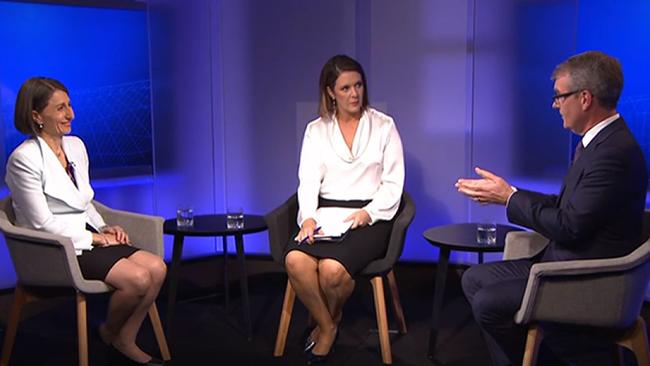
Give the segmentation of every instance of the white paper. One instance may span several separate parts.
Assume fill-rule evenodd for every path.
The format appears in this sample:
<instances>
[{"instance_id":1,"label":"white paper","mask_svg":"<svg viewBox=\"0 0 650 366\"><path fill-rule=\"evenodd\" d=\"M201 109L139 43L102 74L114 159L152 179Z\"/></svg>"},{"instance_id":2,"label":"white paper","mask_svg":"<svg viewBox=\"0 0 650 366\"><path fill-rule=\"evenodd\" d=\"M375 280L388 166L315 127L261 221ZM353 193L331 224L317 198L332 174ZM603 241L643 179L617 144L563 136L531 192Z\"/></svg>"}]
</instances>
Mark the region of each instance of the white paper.
<instances>
[{"instance_id":1,"label":"white paper","mask_svg":"<svg viewBox=\"0 0 650 366\"><path fill-rule=\"evenodd\" d=\"M358 210L354 208L326 207L322 207L317 210L316 215L317 226L320 227L319 234L314 235L315 238L330 237L340 237L349 229L352 224L352 220L348 221L343 221L350 215Z\"/></svg>"}]
</instances>

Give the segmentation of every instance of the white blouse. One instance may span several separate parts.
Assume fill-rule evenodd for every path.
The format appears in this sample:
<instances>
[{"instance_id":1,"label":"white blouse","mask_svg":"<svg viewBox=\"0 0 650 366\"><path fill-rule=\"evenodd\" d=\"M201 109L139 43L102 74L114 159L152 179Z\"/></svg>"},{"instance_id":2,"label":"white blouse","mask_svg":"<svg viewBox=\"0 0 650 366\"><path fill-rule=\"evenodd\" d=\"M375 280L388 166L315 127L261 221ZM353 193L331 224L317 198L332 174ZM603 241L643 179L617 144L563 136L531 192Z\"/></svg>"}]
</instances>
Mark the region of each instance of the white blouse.
<instances>
[{"instance_id":1,"label":"white blouse","mask_svg":"<svg viewBox=\"0 0 650 366\"><path fill-rule=\"evenodd\" d=\"M303 140L298 175L299 179L298 198L300 208L297 219L300 226L308 218L317 219L318 197L337 200L372 200L365 208L371 219L371 224L379 220L391 220L399 207L405 177L402 143L392 117L369 107L362 115L350 150L346 144L336 118L318 118L307 125Z\"/></svg>"}]
</instances>

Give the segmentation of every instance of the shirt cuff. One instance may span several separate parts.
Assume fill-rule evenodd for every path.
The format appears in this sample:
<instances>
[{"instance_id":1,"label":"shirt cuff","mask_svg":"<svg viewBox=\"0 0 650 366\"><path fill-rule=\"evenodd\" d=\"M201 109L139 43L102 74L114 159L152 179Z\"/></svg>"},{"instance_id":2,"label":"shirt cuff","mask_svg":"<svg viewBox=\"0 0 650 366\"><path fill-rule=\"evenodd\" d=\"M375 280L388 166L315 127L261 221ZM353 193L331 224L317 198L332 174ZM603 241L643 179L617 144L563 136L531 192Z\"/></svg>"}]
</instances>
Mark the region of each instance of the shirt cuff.
<instances>
[{"instance_id":1,"label":"shirt cuff","mask_svg":"<svg viewBox=\"0 0 650 366\"><path fill-rule=\"evenodd\" d=\"M511 197L519 190L516 187L512 186L510 187L512 191L508 197L506 203L506 207L508 207Z\"/></svg>"}]
</instances>

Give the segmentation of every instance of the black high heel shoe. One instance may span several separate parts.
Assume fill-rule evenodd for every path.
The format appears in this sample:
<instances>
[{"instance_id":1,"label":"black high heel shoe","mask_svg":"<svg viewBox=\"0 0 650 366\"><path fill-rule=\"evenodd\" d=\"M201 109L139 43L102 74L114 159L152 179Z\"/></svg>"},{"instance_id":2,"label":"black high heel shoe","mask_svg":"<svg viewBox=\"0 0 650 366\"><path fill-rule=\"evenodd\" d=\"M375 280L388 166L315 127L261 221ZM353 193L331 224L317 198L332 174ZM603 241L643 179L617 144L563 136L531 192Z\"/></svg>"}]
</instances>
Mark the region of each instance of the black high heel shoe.
<instances>
[{"instance_id":1,"label":"black high heel shoe","mask_svg":"<svg viewBox=\"0 0 650 366\"><path fill-rule=\"evenodd\" d=\"M324 355L318 355L314 354L312 350L307 351L307 365L311 365L324 363L328 361L329 357L329 353Z\"/></svg>"},{"instance_id":2,"label":"black high heel shoe","mask_svg":"<svg viewBox=\"0 0 650 366\"><path fill-rule=\"evenodd\" d=\"M309 329L308 327L303 334L303 352L306 353L310 352L313 347L315 346L316 342L311 338L311 334L315 328Z\"/></svg>"},{"instance_id":3,"label":"black high heel shoe","mask_svg":"<svg viewBox=\"0 0 650 366\"><path fill-rule=\"evenodd\" d=\"M319 364L327 362L330 354L334 353L334 348L338 340L339 332L337 328L336 335L328 353L324 355L318 355L313 353L313 348L315 345L315 341L309 350L304 350L307 354L307 365Z\"/></svg>"}]
</instances>

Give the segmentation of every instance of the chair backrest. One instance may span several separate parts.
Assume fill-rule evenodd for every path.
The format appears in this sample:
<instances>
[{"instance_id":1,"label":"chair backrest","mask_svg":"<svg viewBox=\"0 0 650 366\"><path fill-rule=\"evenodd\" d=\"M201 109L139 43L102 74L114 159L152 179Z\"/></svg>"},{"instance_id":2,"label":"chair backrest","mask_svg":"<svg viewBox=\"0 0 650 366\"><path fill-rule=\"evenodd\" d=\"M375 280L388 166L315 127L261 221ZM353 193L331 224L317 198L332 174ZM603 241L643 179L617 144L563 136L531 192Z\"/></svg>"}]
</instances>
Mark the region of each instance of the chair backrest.
<instances>
[{"instance_id":1,"label":"chair backrest","mask_svg":"<svg viewBox=\"0 0 650 366\"><path fill-rule=\"evenodd\" d=\"M265 216L265 221L268 228L268 235L271 254L275 261L284 265L284 254L286 247L292 236L296 234L299 229L296 221L297 219L298 207L297 194L292 194L283 204L272 211Z\"/></svg>"},{"instance_id":2,"label":"chair backrest","mask_svg":"<svg viewBox=\"0 0 650 366\"><path fill-rule=\"evenodd\" d=\"M527 289L522 306L514 319L519 323L534 320L613 328L626 328L633 324L639 315L644 300L646 287L650 278L650 239L633 252L623 257L602 259L541 263L534 265L530 273L532 277L539 277L539 285L534 285L536 279L529 279L529 288L537 287L536 291L531 292Z\"/></svg>"},{"instance_id":3,"label":"chair backrest","mask_svg":"<svg viewBox=\"0 0 650 366\"><path fill-rule=\"evenodd\" d=\"M16 273L19 283L25 286L68 287L72 287L88 293L105 292L109 288L101 281L88 281L83 279L79 269L73 244L69 238L32 229L18 227L13 224L15 217L10 196L6 196L0 203L0 229L4 236Z\"/></svg>"},{"instance_id":4,"label":"chair backrest","mask_svg":"<svg viewBox=\"0 0 650 366\"><path fill-rule=\"evenodd\" d=\"M649 210L645 210L644 212L642 228L642 239L644 242L648 239L650 238L650 212Z\"/></svg>"},{"instance_id":5,"label":"chair backrest","mask_svg":"<svg viewBox=\"0 0 650 366\"><path fill-rule=\"evenodd\" d=\"M650 281L650 240L647 241L627 257L633 266L627 270L626 287L624 294L624 298L621 305L622 313L620 323L626 326L633 324L639 315L644 302L647 288Z\"/></svg>"},{"instance_id":6,"label":"chair backrest","mask_svg":"<svg viewBox=\"0 0 650 366\"><path fill-rule=\"evenodd\" d=\"M360 275L373 275L384 274L390 271L401 255L403 250L407 230L415 215L415 205L412 199L408 193L404 191L401 198L400 206L395 217L385 257L370 262L361 272Z\"/></svg>"},{"instance_id":7,"label":"chair backrest","mask_svg":"<svg viewBox=\"0 0 650 366\"><path fill-rule=\"evenodd\" d=\"M15 223L15 216L12 204L11 196L6 197L0 201L0 219L4 219L9 221L11 224Z\"/></svg>"}]
</instances>

